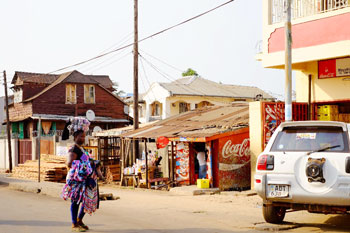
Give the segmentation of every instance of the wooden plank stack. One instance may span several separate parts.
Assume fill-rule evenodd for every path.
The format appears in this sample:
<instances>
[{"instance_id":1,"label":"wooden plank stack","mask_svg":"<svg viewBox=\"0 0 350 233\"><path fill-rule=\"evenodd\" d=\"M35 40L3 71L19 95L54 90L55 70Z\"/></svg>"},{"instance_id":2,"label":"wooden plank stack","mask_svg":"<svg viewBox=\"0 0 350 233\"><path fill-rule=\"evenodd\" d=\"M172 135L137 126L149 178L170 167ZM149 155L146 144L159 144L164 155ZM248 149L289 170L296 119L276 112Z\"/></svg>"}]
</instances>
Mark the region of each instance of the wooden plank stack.
<instances>
[{"instance_id":1,"label":"wooden plank stack","mask_svg":"<svg viewBox=\"0 0 350 233\"><path fill-rule=\"evenodd\" d=\"M67 172L67 168L65 164L66 159L67 158L53 155L41 155L40 174L40 178L42 181L46 181L64 183L66 178ZM12 177L17 178L38 180L38 160L28 160L23 164L19 164L19 166L14 168L13 172Z\"/></svg>"},{"instance_id":2,"label":"wooden plank stack","mask_svg":"<svg viewBox=\"0 0 350 233\"><path fill-rule=\"evenodd\" d=\"M105 166L106 182L108 183L112 183L114 181L120 181L121 179L121 173L120 164L115 164L117 165L109 165Z\"/></svg>"}]
</instances>

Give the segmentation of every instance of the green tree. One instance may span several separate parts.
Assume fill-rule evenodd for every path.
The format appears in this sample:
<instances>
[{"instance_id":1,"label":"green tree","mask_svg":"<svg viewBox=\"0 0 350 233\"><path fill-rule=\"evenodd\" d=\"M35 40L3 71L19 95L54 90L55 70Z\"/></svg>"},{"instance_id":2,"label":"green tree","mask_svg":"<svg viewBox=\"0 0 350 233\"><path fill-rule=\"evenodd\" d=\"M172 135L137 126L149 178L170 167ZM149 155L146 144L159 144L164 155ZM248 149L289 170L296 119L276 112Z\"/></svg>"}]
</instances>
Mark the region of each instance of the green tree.
<instances>
[{"instance_id":1,"label":"green tree","mask_svg":"<svg viewBox=\"0 0 350 233\"><path fill-rule=\"evenodd\" d=\"M113 93L118 96L124 95L125 93L124 91L119 89L119 83L114 81L113 84L113 86L112 86L114 90Z\"/></svg>"},{"instance_id":2,"label":"green tree","mask_svg":"<svg viewBox=\"0 0 350 233\"><path fill-rule=\"evenodd\" d=\"M187 70L182 73L183 78L184 77L189 76L198 76L198 73L194 70L190 68L187 69Z\"/></svg>"}]
</instances>

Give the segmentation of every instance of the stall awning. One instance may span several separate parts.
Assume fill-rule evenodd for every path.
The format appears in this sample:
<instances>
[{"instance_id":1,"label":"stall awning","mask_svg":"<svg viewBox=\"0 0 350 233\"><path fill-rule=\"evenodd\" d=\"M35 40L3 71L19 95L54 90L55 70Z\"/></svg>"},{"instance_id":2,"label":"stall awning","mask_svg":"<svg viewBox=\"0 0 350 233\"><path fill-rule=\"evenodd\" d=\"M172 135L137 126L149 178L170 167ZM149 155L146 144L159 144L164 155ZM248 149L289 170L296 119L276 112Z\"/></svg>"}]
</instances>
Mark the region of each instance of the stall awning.
<instances>
[{"instance_id":1,"label":"stall awning","mask_svg":"<svg viewBox=\"0 0 350 233\"><path fill-rule=\"evenodd\" d=\"M205 141L208 138L213 136L242 128L248 126L249 122L249 104L240 102L222 106L212 106L194 110L171 117L145 127L122 134L121 137L138 139L145 138L152 138L154 139L163 136L177 140Z\"/></svg>"},{"instance_id":2,"label":"stall awning","mask_svg":"<svg viewBox=\"0 0 350 233\"><path fill-rule=\"evenodd\" d=\"M51 120L64 121L73 116L63 115L44 114L34 114L30 117L33 119L39 119L40 116L42 120ZM96 116L94 120L92 122L112 123L126 123L130 121L126 119L118 119L107 117L100 117Z\"/></svg>"}]
</instances>

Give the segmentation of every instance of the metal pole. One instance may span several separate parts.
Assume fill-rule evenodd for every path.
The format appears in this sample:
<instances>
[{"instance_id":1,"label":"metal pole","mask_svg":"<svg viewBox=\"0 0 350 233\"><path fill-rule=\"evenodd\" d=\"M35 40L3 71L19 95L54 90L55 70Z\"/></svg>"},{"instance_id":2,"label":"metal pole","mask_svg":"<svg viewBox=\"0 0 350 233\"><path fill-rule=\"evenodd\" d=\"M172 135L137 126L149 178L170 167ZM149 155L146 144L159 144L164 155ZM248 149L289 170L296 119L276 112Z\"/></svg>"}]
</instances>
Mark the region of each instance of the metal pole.
<instances>
[{"instance_id":1,"label":"metal pole","mask_svg":"<svg viewBox=\"0 0 350 233\"><path fill-rule=\"evenodd\" d=\"M39 116L38 134L38 150L37 148L38 154L38 181L40 184L40 167L41 151L41 147L40 149L41 145L41 117Z\"/></svg>"},{"instance_id":2,"label":"metal pole","mask_svg":"<svg viewBox=\"0 0 350 233\"><path fill-rule=\"evenodd\" d=\"M9 171L11 174L12 170L12 158L11 141L10 124L9 114L8 101L7 83L6 75L6 71L3 71L4 79L5 96L6 100L5 101L6 107L6 111L7 123L6 121L7 127L8 150L9 154L8 153L9 161Z\"/></svg>"},{"instance_id":3,"label":"metal pole","mask_svg":"<svg viewBox=\"0 0 350 233\"><path fill-rule=\"evenodd\" d=\"M308 120L311 120L312 119L311 112L311 92L312 88L311 90L312 79L312 75L309 75L308 80Z\"/></svg>"},{"instance_id":4,"label":"metal pole","mask_svg":"<svg viewBox=\"0 0 350 233\"><path fill-rule=\"evenodd\" d=\"M286 21L285 24L285 121L292 121L292 43L291 22L291 1L293 0L285 0Z\"/></svg>"},{"instance_id":5,"label":"metal pole","mask_svg":"<svg viewBox=\"0 0 350 233\"><path fill-rule=\"evenodd\" d=\"M145 158L146 174L146 188L148 189L149 186L148 185L149 178L148 175L148 157L147 144L147 140L145 139L144 138L145 142L145 150L144 148L145 152Z\"/></svg>"},{"instance_id":6,"label":"metal pole","mask_svg":"<svg viewBox=\"0 0 350 233\"><path fill-rule=\"evenodd\" d=\"M138 103L138 0L134 0L134 73L133 80L134 78L133 94L134 100L133 98L134 123L133 125L135 130L139 128L139 124ZM132 163L134 163L138 154L138 140L134 140L133 143L133 154Z\"/></svg>"}]
</instances>

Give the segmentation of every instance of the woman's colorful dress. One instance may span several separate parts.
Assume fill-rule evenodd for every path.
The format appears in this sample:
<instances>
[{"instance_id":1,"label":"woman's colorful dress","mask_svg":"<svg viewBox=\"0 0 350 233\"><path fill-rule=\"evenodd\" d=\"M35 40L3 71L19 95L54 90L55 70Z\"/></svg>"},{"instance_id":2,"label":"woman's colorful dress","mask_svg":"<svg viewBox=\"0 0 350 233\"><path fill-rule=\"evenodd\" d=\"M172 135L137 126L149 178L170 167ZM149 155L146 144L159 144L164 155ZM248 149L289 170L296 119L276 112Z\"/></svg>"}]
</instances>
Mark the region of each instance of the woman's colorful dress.
<instances>
[{"instance_id":1,"label":"woman's colorful dress","mask_svg":"<svg viewBox=\"0 0 350 233\"><path fill-rule=\"evenodd\" d=\"M63 189L62 194L62 198L65 200L70 199L74 202L81 203L84 208L84 212L91 214L97 210L98 206L98 199L97 176L95 171L96 165L94 161L92 161L92 165L87 152L82 149L84 153L80 158L80 160L73 160L72 166L67 175L66 184Z\"/></svg>"}]
</instances>

